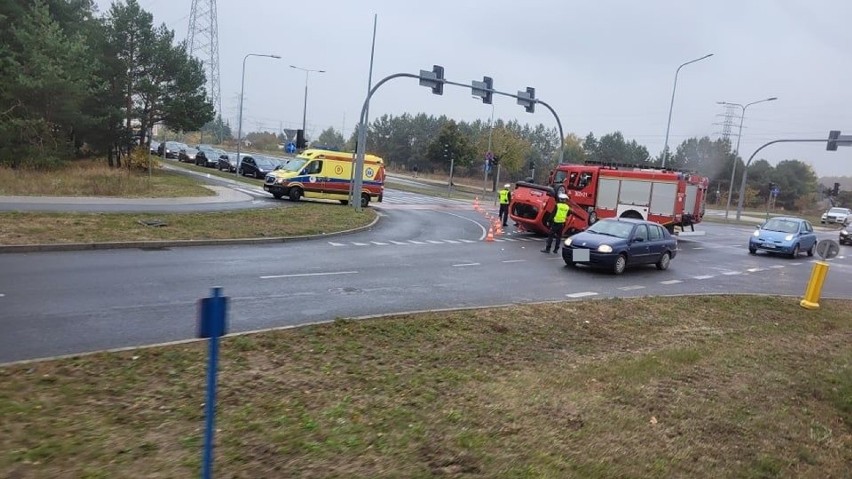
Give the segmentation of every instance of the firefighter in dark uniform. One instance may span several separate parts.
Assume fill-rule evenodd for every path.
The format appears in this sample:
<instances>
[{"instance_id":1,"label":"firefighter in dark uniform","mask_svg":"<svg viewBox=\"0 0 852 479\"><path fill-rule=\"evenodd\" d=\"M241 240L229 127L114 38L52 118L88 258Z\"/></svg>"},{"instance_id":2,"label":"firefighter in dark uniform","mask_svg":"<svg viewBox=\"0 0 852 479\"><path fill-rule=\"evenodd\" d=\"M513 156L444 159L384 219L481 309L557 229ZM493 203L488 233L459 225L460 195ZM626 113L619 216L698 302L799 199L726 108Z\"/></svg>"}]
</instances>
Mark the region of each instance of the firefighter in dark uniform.
<instances>
[{"instance_id":1,"label":"firefighter in dark uniform","mask_svg":"<svg viewBox=\"0 0 852 479\"><path fill-rule=\"evenodd\" d=\"M556 208L551 223L551 229L545 247L541 252L545 253L549 252L552 243L556 243L554 245L553 253L558 253L560 247L560 243L563 231L570 209L569 205L567 204L568 196L564 193L559 193Z\"/></svg>"},{"instance_id":2,"label":"firefighter in dark uniform","mask_svg":"<svg viewBox=\"0 0 852 479\"><path fill-rule=\"evenodd\" d=\"M505 184L503 188L499 192L499 211L498 216L502 222L502 226L506 227L508 218L509 205L511 201L511 190L510 192L511 184Z\"/></svg>"}]
</instances>

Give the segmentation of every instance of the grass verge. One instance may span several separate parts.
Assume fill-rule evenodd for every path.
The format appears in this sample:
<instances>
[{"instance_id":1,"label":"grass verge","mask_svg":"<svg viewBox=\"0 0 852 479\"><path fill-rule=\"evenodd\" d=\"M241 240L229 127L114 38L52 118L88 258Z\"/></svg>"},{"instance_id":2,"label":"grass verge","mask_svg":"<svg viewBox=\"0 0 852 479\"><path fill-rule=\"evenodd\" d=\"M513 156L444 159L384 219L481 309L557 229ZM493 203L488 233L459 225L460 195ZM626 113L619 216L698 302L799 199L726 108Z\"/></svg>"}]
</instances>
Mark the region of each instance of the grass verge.
<instances>
[{"instance_id":1,"label":"grass verge","mask_svg":"<svg viewBox=\"0 0 852 479\"><path fill-rule=\"evenodd\" d=\"M400 316L375 320L349 321L223 339L220 369L215 472L222 477L510 477L844 477L852 460L852 324L851 301L823 301L820 311L805 312L790 298L732 296L601 300ZM190 477L198 473L202 436L206 346L197 343L0 367L0 470L15 478L68 477Z\"/></svg>"},{"instance_id":2,"label":"grass verge","mask_svg":"<svg viewBox=\"0 0 852 479\"><path fill-rule=\"evenodd\" d=\"M171 197L210 196L214 194L210 189L202 187L196 180L189 177L157 168L153 169L150 181L147 172L136 171L125 168L109 168L103 160L79 160L68 163L60 169L49 171L16 170L0 166L0 196L97 196L139 198L152 197Z\"/></svg>"},{"instance_id":3,"label":"grass verge","mask_svg":"<svg viewBox=\"0 0 852 479\"><path fill-rule=\"evenodd\" d=\"M312 235L342 231L366 225L375 219L375 213L370 207L359 212L336 204L306 203L286 204L271 208L222 212L165 214L133 213L42 213L18 212L0 213L0 245L84 243L167 240L193 240L277 237ZM154 227L143 225L143 221L161 221L165 226Z\"/></svg>"}]
</instances>

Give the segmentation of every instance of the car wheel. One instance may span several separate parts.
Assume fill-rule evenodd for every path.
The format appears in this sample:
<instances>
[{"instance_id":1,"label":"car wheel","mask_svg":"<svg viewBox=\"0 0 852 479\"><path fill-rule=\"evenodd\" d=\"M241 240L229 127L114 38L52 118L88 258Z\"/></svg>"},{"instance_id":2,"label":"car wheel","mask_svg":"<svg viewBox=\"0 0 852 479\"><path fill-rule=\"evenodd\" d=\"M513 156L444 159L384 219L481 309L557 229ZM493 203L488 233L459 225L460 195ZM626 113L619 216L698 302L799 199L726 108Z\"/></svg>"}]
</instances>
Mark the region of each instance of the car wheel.
<instances>
[{"instance_id":1,"label":"car wheel","mask_svg":"<svg viewBox=\"0 0 852 479\"><path fill-rule=\"evenodd\" d=\"M262 177L260 171L256 171L254 174L254 177L258 179L263 179L263 175Z\"/></svg>"},{"instance_id":2,"label":"car wheel","mask_svg":"<svg viewBox=\"0 0 852 479\"><path fill-rule=\"evenodd\" d=\"M617 258L614 265L613 269L613 273L617 275L621 274L625 271L626 267L627 259L624 254L620 254Z\"/></svg>"},{"instance_id":3,"label":"car wheel","mask_svg":"<svg viewBox=\"0 0 852 479\"><path fill-rule=\"evenodd\" d=\"M807 254L809 257L813 257L815 253L816 249L816 242L814 242L811 247L807 250Z\"/></svg>"},{"instance_id":4,"label":"car wheel","mask_svg":"<svg viewBox=\"0 0 852 479\"><path fill-rule=\"evenodd\" d=\"M283 196L283 194L281 193L273 193L273 197L277 200L280 200Z\"/></svg>"},{"instance_id":5,"label":"car wheel","mask_svg":"<svg viewBox=\"0 0 852 479\"><path fill-rule=\"evenodd\" d=\"M244 176L244 171L241 167L238 171L239 176Z\"/></svg>"},{"instance_id":6,"label":"car wheel","mask_svg":"<svg viewBox=\"0 0 852 479\"><path fill-rule=\"evenodd\" d=\"M362 208L366 208L368 205L370 200L370 196L366 194L363 194L361 197L361 206Z\"/></svg>"},{"instance_id":7,"label":"car wheel","mask_svg":"<svg viewBox=\"0 0 852 479\"><path fill-rule=\"evenodd\" d=\"M657 269L660 270L667 270L670 264L671 257L669 252L664 252L660 259L656 264Z\"/></svg>"},{"instance_id":8,"label":"car wheel","mask_svg":"<svg viewBox=\"0 0 852 479\"><path fill-rule=\"evenodd\" d=\"M793 248L793 249L790 255L793 258L797 258L799 254L800 251L799 244L796 244Z\"/></svg>"},{"instance_id":9,"label":"car wheel","mask_svg":"<svg viewBox=\"0 0 852 479\"><path fill-rule=\"evenodd\" d=\"M349 204L349 201L347 200L339 200L340 204L345 206Z\"/></svg>"},{"instance_id":10,"label":"car wheel","mask_svg":"<svg viewBox=\"0 0 852 479\"><path fill-rule=\"evenodd\" d=\"M302 195L302 191L301 189L297 187L293 187L292 189L291 187L289 194L289 198L290 200L295 202L299 201Z\"/></svg>"},{"instance_id":11,"label":"car wheel","mask_svg":"<svg viewBox=\"0 0 852 479\"><path fill-rule=\"evenodd\" d=\"M757 249L755 247L749 246L748 250L750 254L755 255L757 251Z\"/></svg>"}]
</instances>

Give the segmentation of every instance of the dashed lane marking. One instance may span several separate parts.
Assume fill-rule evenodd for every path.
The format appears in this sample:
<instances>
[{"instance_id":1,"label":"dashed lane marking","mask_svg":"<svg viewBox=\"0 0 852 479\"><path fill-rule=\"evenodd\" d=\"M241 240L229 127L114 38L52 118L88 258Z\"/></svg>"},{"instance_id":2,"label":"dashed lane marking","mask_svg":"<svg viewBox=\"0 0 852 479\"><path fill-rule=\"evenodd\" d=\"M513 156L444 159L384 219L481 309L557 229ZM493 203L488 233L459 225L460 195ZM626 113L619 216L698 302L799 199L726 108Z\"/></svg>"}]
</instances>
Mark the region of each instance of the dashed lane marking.
<instances>
[{"instance_id":1,"label":"dashed lane marking","mask_svg":"<svg viewBox=\"0 0 852 479\"><path fill-rule=\"evenodd\" d=\"M341 246L345 246L347 245L343 243L329 242L328 243L329 245L337 247Z\"/></svg>"},{"instance_id":2,"label":"dashed lane marking","mask_svg":"<svg viewBox=\"0 0 852 479\"><path fill-rule=\"evenodd\" d=\"M387 243L379 242L375 241L371 241L372 244L380 246L385 246L389 244Z\"/></svg>"},{"instance_id":3,"label":"dashed lane marking","mask_svg":"<svg viewBox=\"0 0 852 479\"><path fill-rule=\"evenodd\" d=\"M635 286L629 286L617 288L620 290L623 291L630 291L644 289L645 287L646 286L637 285L633 285Z\"/></svg>"},{"instance_id":4,"label":"dashed lane marking","mask_svg":"<svg viewBox=\"0 0 852 479\"><path fill-rule=\"evenodd\" d=\"M465 239L461 239L458 241L469 244L474 243L476 243L476 241Z\"/></svg>"},{"instance_id":5,"label":"dashed lane marking","mask_svg":"<svg viewBox=\"0 0 852 479\"><path fill-rule=\"evenodd\" d=\"M459 241L455 240L451 240L447 239L448 240L442 240L446 243L455 244L459 244Z\"/></svg>"},{"instance_id":6,"label":"dashed lane marking","mask_svg":"<svg viewBox=\"0 0 852 479\"><path fill-rule=\"evenodd\" d=\"M780 269L786 267L783 265L774 265L769 268L773 269Z\"/></svg>"},{"instance_id":7,"label":"dashed lane marking","mask_svg":"<svg viewBox=\"0 0 852 479\"><path fill-rule=\"evenodd\" d=\"M414 240L408 240L408 242L412 244L416 244L421 245L426 244L426 243Z\"/></svg>"},{"instance_id":8,"label":"dashed lane marking","mask_svg":"<svg viewBox=\"0 0 852 479\"><path fill-rule=\"evenodd\" d=\"M515 263L524 262L527 260L517 259L515 260L503 260L502 263Z\"/></svg>"},{"instance_id":9,"label":"dashed lane marking","mask_svg":"<svg viewBox=\"0 0 852 479\"><path fill-rule=\"evenodd\" d=\"M598 293L596 292L577 292L579 293L574 293L566 294L565 296L569 298L580 298L594 296L598 295Z\"/></svg>"},{"instance_id":10,"label":"dashed lane marking","mask_svg":"<svg viewBox=\"0 0 852 479\"><path fill-rule=\"evenodd\" d=\"M454 267L461 267L478 266L481 264L479 263L459 263L461 264L457 264L451 265Z\"/></svg>"},{"instance_id":11,"label":"dashed lane marking","mask_svg":"<svg viewBox=\"0 0 852 479\"><path fill-rule=\"evenodd\" d=\"M369 246L369 244L368 243L352 242L353 245L358 246Z\"/></svg>"},{"instance_id":12,"label":"dashed lane marking","mask_svg":"<svg viewBox=\"0 0 852 479\"><path fill-rule=\"evenodd\" d=\"M699 276L694 276L693 279L699 280L710 279L716 277L713 275L701 275Z\"/></svg>"},{"instance_id":13,"label":"dashed lane marking","mask_svg":"<svg viewBox=\"0 0 852 479\"><path fill-rule=\"evenodd\" d=\"M443 244L443 242L442 241L432 240L427 240L428 243L433 244Z\"/></svg>"},{"instance_id":14,"label":"dashed lane marking","mask_svg":"<svg viewBox=\"0 0 852 479\"><path fill-rule=\"evenodd\" d=\"M660 284L669 285L681 283L683 282L680 280L668 280L666 281L661 281Z\"/></svg>"},{"instance_id":15,"label":"dashed lane marking","mask_svg":"<svg viewBox=\"0 0 852 479\"><path fill-rule=\"evenodd\" d=\"M390 240L390 241L390 242L396 245L406 245L410 243L401 242L392 240Z\"/></svg>"},{"instance_id":16,"label":"dashed lane marking","mask_svg":"<svg viewBox=\"0 0 852 479\"><path fill-rule=\"evenodd\" d=\"M727 276L738 275L742 274L742 272L738 271L725 271L727 272L723 272L722 274Z\"/></svg>"},{"instance_id":17,"label":"dashed lane marking","mask_svg":"<svg viewBox=\"0 0 852 479\"><path fill-rule=\"evenodd\" d=\"M790 262L792 263L788 263L793 266L798 266L804 264L800 262Z\"/></svg>"},{"instance_id":18,"label":"dashed lane marking","mask_svg":"<svg viewBox=\"0 0 852 479\"><path fill-rule=\"evenodd\" d=\"M696 250L702 250L706 248L702 247L694 247L691 249Z\"/></svg>"},{"instance_id":19,"label":"dashed lane marking","mask_svg":"<svg viewBox=\"0 0 852 479\"><path fill-rule=\"evenodd\" d=\"M303 277L326 276L336 275L340 275L357 274L359 271L340 271L338 272L309 273L296 274L280 275L274 275L260 276L260 279L273 279L282 278Z\"/></svg>"},{"instance_id":20,"label":"dashed lane marking","mask_svg":"<svg viewBox=\"0 0 852 479\"><path fill-rule=\"evenodd\" d=\"M755 272L759 272L766 271L766 269L765 268L761 268L757 267L759 268L750 268L745 271L752 273Z\"/></svg>"}]
</instances>

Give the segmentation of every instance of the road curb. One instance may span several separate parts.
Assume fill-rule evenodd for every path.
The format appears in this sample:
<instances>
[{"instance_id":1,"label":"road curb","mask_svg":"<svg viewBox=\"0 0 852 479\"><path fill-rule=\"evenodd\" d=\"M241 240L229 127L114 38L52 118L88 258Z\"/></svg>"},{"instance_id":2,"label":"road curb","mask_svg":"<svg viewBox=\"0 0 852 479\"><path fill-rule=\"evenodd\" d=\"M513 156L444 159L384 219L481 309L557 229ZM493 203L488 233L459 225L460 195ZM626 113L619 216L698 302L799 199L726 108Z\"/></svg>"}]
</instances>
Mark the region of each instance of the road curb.
<instances>
[{"instance_id":1,"label":"road curb","mask_svg":"<svg viewBox=\"0 0 852 479\"><path fill-rule=\"evenodd\" d=\"M119 249L158 249L176 247L241 245L246 244L268 244L294 242L333 237L356 233L370 229L378 222L381 216L377 215L368 225L341 231L311 235L264 238L245 238L223 239L191 240L136 241L92 243L35 244L21 245L10 245L0 246L0 254L13 253L80 251Z\"/></svg>"}]
</instances>

